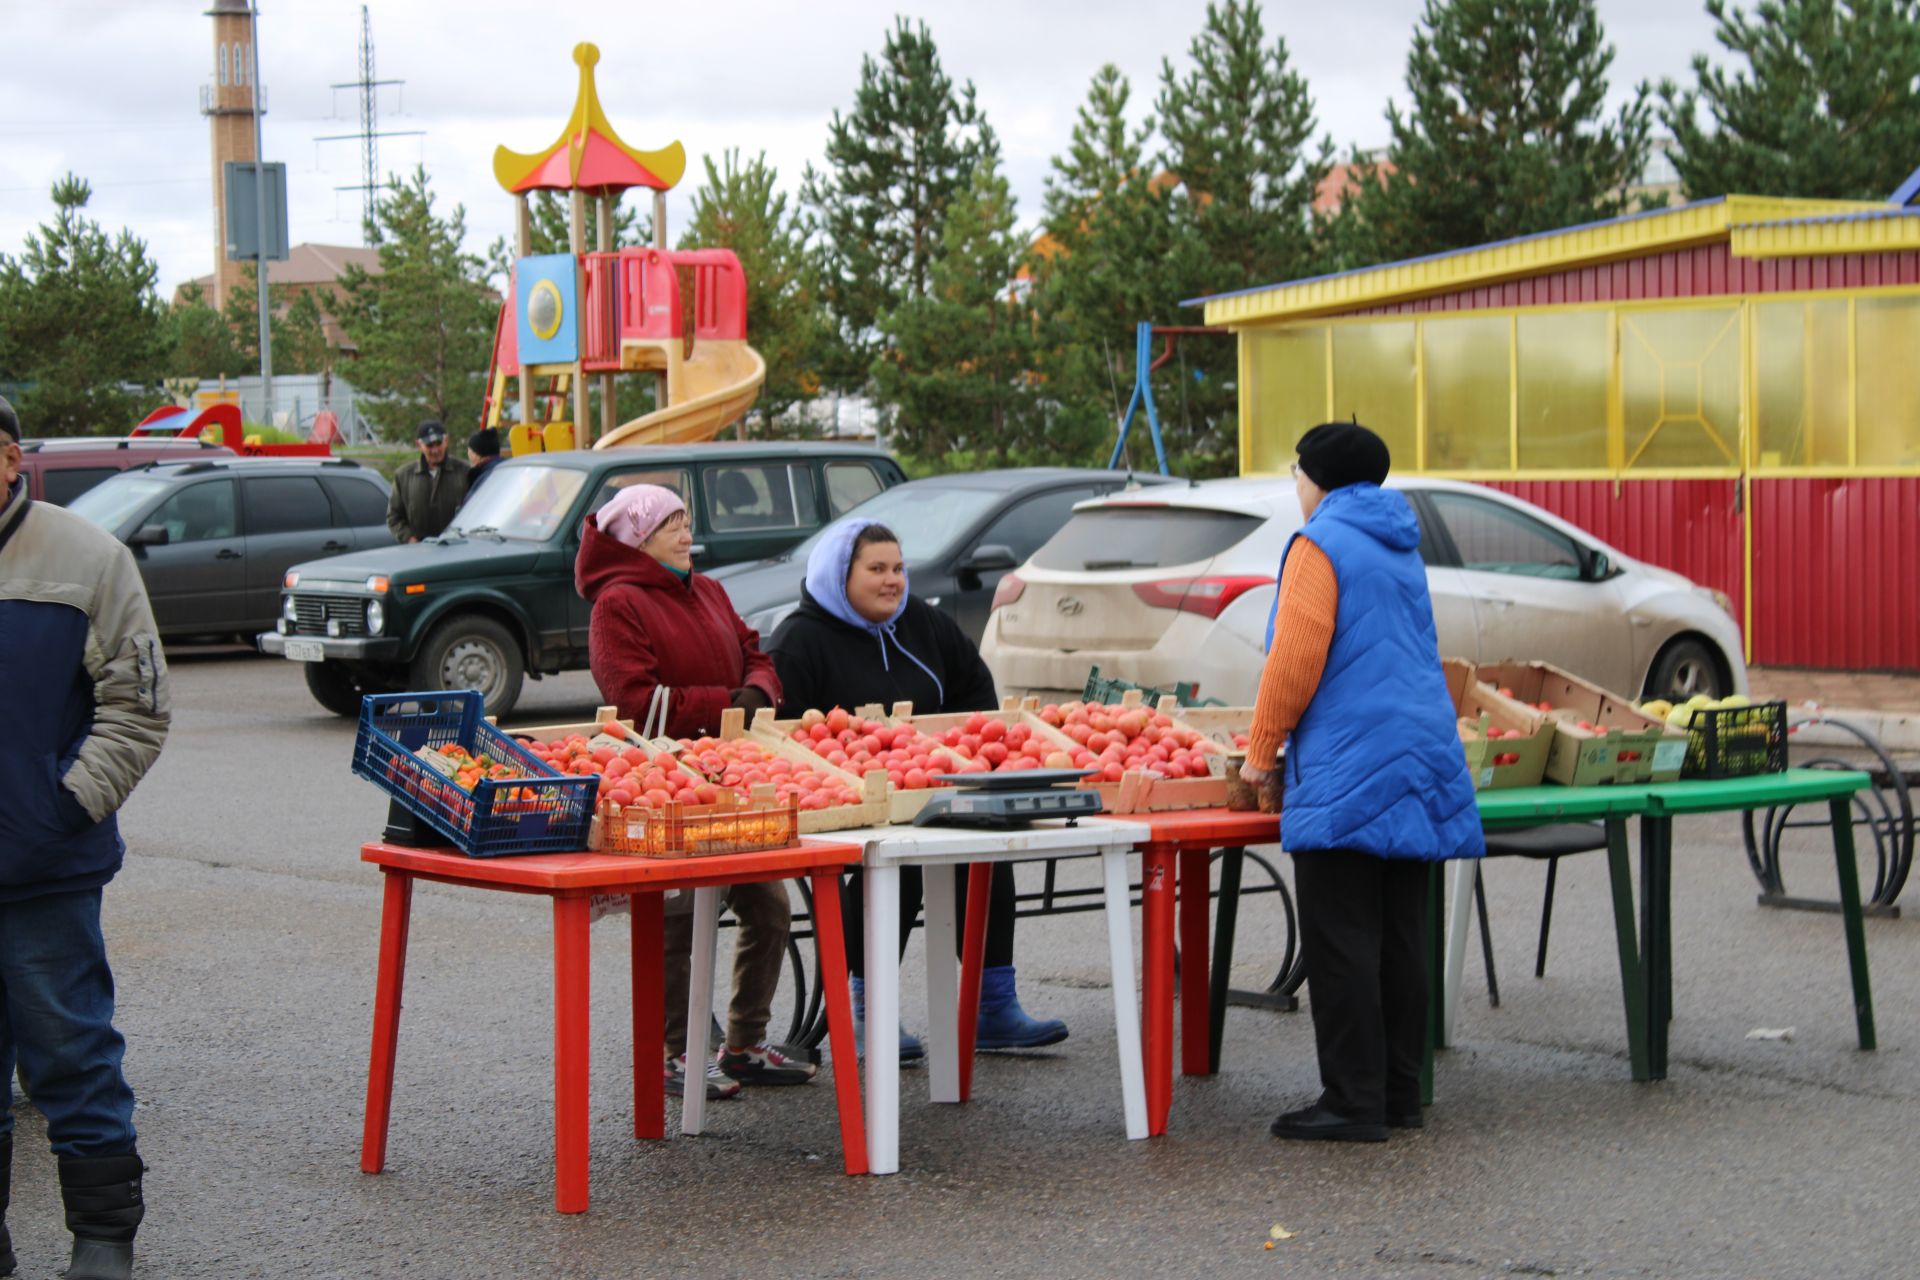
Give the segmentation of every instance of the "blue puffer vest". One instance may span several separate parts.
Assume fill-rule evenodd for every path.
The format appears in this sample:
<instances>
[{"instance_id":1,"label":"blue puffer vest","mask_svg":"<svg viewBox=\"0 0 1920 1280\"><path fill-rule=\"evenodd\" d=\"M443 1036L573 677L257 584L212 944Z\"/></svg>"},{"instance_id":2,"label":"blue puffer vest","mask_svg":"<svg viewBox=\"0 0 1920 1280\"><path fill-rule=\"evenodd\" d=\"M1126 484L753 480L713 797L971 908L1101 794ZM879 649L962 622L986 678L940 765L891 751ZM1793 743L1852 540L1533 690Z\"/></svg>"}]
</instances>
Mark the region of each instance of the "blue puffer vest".
<instances>
[{"instance_id":1,"label":"blue puffer vest","mask_svg":"<svg viewBox=\"0 0 1920 1280\"><path fill-rule=\"evenodd\" d=\"M1433 861L1484 854L1483 835L1439 655L1416 518L1402 494L1366 483L1330 491L1295 538L1307 537L1327 555L1336 573L1338 596L1335 632L1320 684L1288 743L1281 827L1282 845L1290 851L1351 849L1389 858Z\"/></svg>"}]
</instances>

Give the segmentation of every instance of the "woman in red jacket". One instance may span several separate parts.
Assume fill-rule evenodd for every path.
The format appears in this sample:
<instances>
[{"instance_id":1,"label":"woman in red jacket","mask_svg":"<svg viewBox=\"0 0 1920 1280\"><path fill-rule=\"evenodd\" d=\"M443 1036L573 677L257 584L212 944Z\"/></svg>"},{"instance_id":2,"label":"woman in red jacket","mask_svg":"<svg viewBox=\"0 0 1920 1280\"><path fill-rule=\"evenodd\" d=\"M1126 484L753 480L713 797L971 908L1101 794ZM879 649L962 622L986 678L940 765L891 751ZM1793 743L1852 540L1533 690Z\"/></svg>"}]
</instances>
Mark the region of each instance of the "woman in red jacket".
<instances>
[{"instance_id":1,"label":"woman in red jacket","mask_svg":"<svg viewBox=\"0 0 1920 1280\"><path fill-rule=\"evenodd\" d=\"M759 650L757 634L741 621L720 584L692 571L690 525L682 499L671 490L651 484L625 487L587 522L576 564L576 589L592 606L589 640L591 670L604 698L625 718L643 720L659 685L668 689L666 734L685 738L719 732L721 712L736 706L748 712L777 705L782 691L770 658ZM767 1025L790 930L791 910L785 881L735 885L726 897L739 922L726 1044L704 1069L709 1098L733 1097L742 1083L801 1084L812 1078L814 1067L790 1060L766 1042ZM685 1045L692 923L689 894L677 896L689 909L669 913L666 923L665 1000L668 1092L680 1094L686 1081Z\"/></svg>"}]
</instances>

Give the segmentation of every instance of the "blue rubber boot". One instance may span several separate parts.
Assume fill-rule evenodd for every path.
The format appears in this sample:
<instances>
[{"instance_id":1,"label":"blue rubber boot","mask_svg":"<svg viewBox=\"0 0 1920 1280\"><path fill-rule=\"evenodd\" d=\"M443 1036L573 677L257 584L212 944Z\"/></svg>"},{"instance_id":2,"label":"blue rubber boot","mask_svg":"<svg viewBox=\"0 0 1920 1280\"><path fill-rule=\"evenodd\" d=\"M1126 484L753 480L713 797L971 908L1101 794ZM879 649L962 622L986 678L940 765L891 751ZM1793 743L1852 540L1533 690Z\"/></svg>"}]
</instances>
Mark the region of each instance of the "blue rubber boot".
<instances>
[{"instance_id":1,"label":"blue rubber boot","mask_svg":"<svg viewBox=\"0 0 1920 1280\"><path fill-rule=\"evenodd\" d=\"M1016 971L1012 965L985 967L983 971L975 1046L977 1050L1028 1049L1056 1044L1068 1038L1068 1029L1064 1022L1056 1019L1037 1020L1029 1016L1020 1005L1016 990Z\"/></svg>"},{"instance_id":2,"label":"blue rubber boot","mask_svg":"<svg viewBox=\"0 0 1920 1280\"><path fill-rule=\"evenodd\" d=\"M850 976L850 991L852 1000L857 1052L861 1057L865 1057L865 1020L864 979L859 976ZM924 1045L918 1037L911 1035L902 1024L899 1031L899 1059L903 1064L924 1059Z\"/></svg>"}]
</instances>

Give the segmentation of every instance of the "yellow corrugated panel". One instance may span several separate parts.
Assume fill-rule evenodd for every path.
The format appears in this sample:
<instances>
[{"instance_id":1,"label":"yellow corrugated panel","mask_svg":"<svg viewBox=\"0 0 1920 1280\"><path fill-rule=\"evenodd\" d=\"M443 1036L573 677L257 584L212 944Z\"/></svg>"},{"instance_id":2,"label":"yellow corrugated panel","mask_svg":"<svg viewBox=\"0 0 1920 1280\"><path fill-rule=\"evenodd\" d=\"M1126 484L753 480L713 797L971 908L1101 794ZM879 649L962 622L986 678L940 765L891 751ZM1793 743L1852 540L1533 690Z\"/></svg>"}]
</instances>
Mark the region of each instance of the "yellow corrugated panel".
<instances>
[{"instance_id":1,"label":"yellow corrugated panel","mask_svg":"<svg viewBox=\"0 0 1920 1280\"><path fill-rule=\"evenodd\" d=\"M1870 253L1920 249L1920 210L1907 216L1839 221L1807 221L1778 225L1737 226L1732 233L1732 252L1739 257L1758 258Z\"/></svg>"},{"instance_id":2,"label":"yellow corrugated panel","mask_svg":"<svg viewBox=\"0 0 1920 1280\"><path fill-rule=\"evenodd\" d=\"M1722 200L1623 218L1329 277L1281 284L1265 289L1206 301L1205 323L1235 327L1358 310L1413 298L1713 242L1751 223L1889 209L1885 203L1731 196Z\"/></svg>"}]
</instances>

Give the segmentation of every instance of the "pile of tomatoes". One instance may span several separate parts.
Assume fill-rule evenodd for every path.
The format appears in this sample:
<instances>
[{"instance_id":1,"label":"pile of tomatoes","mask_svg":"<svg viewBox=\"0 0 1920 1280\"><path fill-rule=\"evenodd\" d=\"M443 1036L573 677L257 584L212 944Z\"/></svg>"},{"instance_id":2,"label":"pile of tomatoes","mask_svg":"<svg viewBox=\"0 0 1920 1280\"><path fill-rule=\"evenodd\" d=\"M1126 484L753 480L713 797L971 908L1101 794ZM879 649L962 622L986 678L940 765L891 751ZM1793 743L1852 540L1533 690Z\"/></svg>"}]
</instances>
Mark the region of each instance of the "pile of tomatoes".
<instances>
[{"instance_id":1,"label":"pile of tomatoes","mask_svg":"<svg viewBox=\"0 0 1920 1280\"><path fill-rule=\"evenodd\" d=\"M1196 732L1176 726L1171 716L1144 708L1077 702L1044 705L1038 713L1040 719L1076 744L1066 752L1072 766L1100 768L1103 780L1118 781L1127 770L1149 770L1169 779L1210 777L1209 755L1218 753L1218 747Z\"/></svg>"},{"instance_id":2,"label":"pile of tomatoes","mask_svg":"<svg viewBox=\"0 0 1920 1280\"><path fill-rule=\"evenodd\" d=\"M940 750L942 744L910 725L889 726L882 721L858 717L839 707L827 712L808 710L790 735L793 740L835 766L861 776L871 769L883 769L894 788L915 790L946 785L936 775L986 771L989 765Z\"/></svg>"},{"instance_id":3,"label":"pile of tomatoes","mask_svg":"<svg viewBox=\"0 0 1920 1280\"><path fill-rule=\"evenodd\" d=\"M765 746L750 739L718 739L707 737L696 740L682 740L686 750L680 759L728 788L744 791L756 785L772 785L776 800L784 804L790 801L800 810L817 810L860 803L860 795L851 785L831 774L773 753Z\"/></svg>"}]
</instances>

